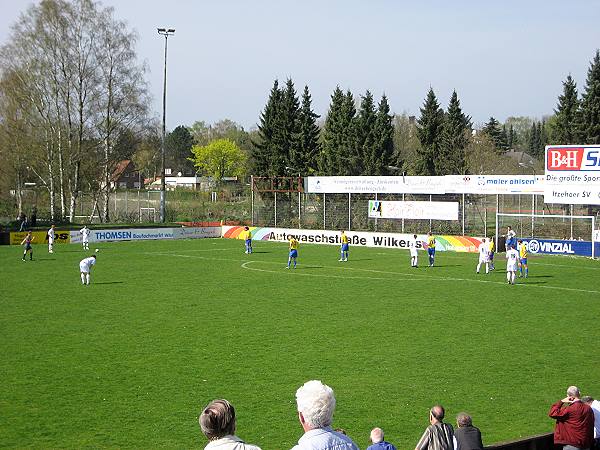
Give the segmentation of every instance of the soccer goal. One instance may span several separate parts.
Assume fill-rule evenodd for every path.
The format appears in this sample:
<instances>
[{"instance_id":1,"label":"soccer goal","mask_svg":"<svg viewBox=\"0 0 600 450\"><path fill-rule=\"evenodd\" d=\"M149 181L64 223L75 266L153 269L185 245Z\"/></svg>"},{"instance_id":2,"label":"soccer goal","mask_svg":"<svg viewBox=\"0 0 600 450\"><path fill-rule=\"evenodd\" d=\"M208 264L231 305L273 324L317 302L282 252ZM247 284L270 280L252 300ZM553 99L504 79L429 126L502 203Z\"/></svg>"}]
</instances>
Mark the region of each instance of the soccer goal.
<instances>
[{"instance_id":1,"label":"soccer goal","mask_svg":"<svg viewBox=\"0 0 600 450\"><path fill-rule=\"evenodd\" d=\"M156 222L156 209L153 207L141 207L139 213L139 221L142 222Z\"/></svg>"},{"instance_id":2,"label":"soccer goal","mask_svg":"<svg viewBox=\"0 0 600 450\"><path fill-rule=\"evenodd\" d=\"M595 258L594 247L596 224L596 216L562 215L525 214L509 213L497 213L495 226L496 246L498 245L498 239L509 225L516 233L517 237L528 238L563 240L580 240L592 242L592 258Z\"/></svg>"}]
</instances>

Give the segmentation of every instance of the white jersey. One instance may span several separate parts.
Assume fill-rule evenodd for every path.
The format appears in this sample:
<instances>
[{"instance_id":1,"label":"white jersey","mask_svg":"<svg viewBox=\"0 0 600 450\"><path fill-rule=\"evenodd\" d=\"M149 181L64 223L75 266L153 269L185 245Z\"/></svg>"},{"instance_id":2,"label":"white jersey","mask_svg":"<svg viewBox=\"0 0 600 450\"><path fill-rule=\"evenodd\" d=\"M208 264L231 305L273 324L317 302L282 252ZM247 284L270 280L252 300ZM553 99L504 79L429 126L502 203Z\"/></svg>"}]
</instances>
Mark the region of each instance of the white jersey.
<instances>
[{"instance_id":1,"label":"white jersey","mask_svg":"<svg viewBox=\"0 0 600 450\"><path fill-rule=\"evenodd\" d=\"M80 261L80 271L84 273L89 273L91 268L91 266L95 265L96 261L96 258L92 257L88 257Z\"/></svg>"},{"instance_id":2,"label":"white jersey","mask_svg":"<svg viewBox=\"0 0 600 450\"><path fill-rule=\"evenodd\" d=\"M55 230L52 228L50 228L47 233L49 242L52 243L54 241L55 237Z\"/></svg>"},{"instance_id":3,"label":"white jersey","mask_svg":"<svg viewBox=\"0 0 600 450\"><path fill-rule=\"evenodd\" d=\"M507 267L507 272L516 272L517 270L518 263L519 257L518 251L514 249L510 249L506 251Z\"/></svg>"},{"instance_id":4,"label":"white jersey","mask_svg":"<svg viewBox=\"0 0 600 450\"><path fill-rule=\"evenodd\" d=\"M81 233L83 242L88 242L89 240L89 236L91 231L89 228L85 227L80 230L80 235Z\"/></svg>"},{"instance_id":5,"label":"white jersey","mask_svg":"<svg viewBox=\"0 0 600 450\"><path fill-rule=\"evenodd\" d=\"M482 242L478 248L479 254L479 262L484 263L488 262L489 260L489 246L486 242Z\"/></svg>"},{"instance_id":6,"label":"white jersey","mask_svg":"<svg viewBox=\"0 0 600 450\"><path fill-rule=\"evenodd\" d=\"M418 255L417 245L417 241L416 239L412 239L409 243L409 248L411 257L419 256Z\"/></svg>"}]
</instances>

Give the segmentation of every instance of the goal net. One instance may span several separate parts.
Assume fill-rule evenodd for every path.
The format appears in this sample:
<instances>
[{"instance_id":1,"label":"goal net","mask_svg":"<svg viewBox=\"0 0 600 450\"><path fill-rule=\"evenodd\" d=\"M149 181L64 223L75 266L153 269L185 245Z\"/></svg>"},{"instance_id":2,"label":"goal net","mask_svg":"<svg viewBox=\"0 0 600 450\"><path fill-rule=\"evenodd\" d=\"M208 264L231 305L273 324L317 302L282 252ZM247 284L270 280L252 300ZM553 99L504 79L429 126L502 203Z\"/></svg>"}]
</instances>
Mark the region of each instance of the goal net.
<instances>
[{"instance_id":1,"label":"goal net","mask_svg":"<svg viewBox=\"0 0 600 450\"><path fill-rule=\"evenodd\" d=\"M595 216L559 215L521 214L511 213L497 213L495 226L496 244L498 243L498 237L506 235L508 225L515 231L517 238L532 239L570 240L594 242L595 230ZM594 245L592 245L592 257L594 257Z\"/></svg>"},{"instance_id":2,"label":"goal net","mask_svg":"<svg viewBox=\"0 0 600 450\"><path fill-rule=\"evenodd\" d=\"M156 209L153 207L142 207L141 209L140 207L139 221L142 222L156 222Z\"/></svg>"}]
</instances>

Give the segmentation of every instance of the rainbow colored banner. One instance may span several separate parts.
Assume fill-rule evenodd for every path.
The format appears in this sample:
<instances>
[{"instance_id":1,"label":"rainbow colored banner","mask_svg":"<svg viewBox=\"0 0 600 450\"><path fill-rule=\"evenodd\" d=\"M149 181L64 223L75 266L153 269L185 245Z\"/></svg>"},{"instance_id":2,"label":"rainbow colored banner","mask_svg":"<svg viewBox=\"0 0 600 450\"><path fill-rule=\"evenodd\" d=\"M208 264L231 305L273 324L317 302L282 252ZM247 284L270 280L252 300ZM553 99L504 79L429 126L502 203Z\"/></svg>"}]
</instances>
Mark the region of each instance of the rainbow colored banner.
<instances>
[{"instance_id":1,"label":"rainbow colored banner","mask_svg":"<svg viewBox=\"0 0 600 450\"><path fill-rule=\"evenodd\" d=\"M301 242L308 243L332 245L340 245L340 232L329 230L315 230L262 227L250 227L253 240L284 242L288 240L289 236L293 236ZM357 246L387 248L397 248L408 249L410 241L414 240L414 235L392 233L358 232L348 231L346 234L349 240L350 245ZM464 236L436 235L436 251L477 252L478 247L481 243L482 238ZM222 226L222 238L241 239L240 235L244 228L243 226ZM417 247L423 250L427 249L427 235L419 234L417 238Z\"/></svg>"}]
</instances>

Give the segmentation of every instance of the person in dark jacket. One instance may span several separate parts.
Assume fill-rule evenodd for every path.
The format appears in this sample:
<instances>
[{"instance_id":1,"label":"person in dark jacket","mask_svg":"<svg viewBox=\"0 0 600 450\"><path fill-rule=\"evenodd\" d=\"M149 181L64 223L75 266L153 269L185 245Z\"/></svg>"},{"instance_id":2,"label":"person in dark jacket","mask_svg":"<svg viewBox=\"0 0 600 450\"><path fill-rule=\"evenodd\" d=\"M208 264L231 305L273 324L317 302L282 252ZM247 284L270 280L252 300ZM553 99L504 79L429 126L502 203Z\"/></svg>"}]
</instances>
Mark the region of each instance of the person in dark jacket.
<instances>
[{"instance_id":1,"label":"person in dark jacket","mask_svg":"<svg viewBox=\"0 0 600 450\"><path fill-rule=\"evenodd\" d=\"M390 443L384 440L384 433L382 429L377 427L372 430L370 434L370 439L373 444L366 449L369 450L396 450L396 447Z\"/></svg>"},{"instance_id":2,"label":"person in dark jacket","mask_svg":"<svg viewBox=\"0 0 600 450\"><path fill-rule=\"evenodd\" d=\"M483 450L482 438L480 430L472 425L472 419L469 414L462 412L458 414L456 419L457 427L454 431L455 442L455 450Z\"/></svg>"},{"instance_id":3,"label":"person in dark jacket","mask_svg":"<svg viewBox=\"0 0 600 450\"><path fill-rule=\"evenodd\" d=\"M556 421L554 433L554 444L560 446L565 450L586 450L591 448L594 437L594 415L590 406L582 402L580 398L580 390L575 386L570 386L567 390L567 397L558 401L551 406L548 415Z\"/></svg>"}]
</instances>

